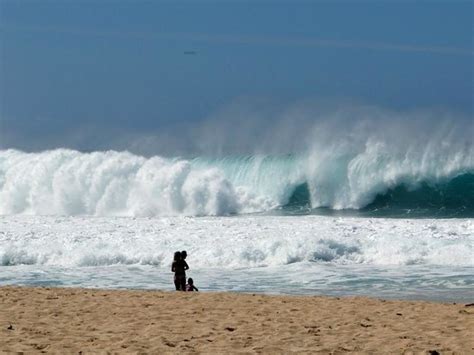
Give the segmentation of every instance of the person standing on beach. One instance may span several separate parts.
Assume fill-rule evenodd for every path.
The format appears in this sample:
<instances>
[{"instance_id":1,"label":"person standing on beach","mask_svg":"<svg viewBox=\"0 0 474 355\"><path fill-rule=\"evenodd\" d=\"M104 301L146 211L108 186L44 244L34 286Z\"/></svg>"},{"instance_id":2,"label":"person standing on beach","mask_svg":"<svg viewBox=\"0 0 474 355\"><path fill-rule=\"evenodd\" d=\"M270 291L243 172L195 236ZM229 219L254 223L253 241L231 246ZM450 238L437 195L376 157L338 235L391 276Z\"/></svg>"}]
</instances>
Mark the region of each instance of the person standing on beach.
<instances>
[{"instance_id":1,"label":"person standing on beach","mask_svg":"<svg viewBox=\"0 0 474 355\"><path fill-rule=\"evenodd\" d=\"M175 287L177 291L185 291L186 289L186 275L185 271L189 269L189 267L186 262L183 258L181 252L177 251L174 254L174 259L172 264L171 271L175 273L174 277L174 281Z\"/></svg>"},{"instance_id":2,"label":"person standing on beach","mask_svg":"<svg viewBox=\"0 0 474 355\"><path fill-rule=\"evenodd\" d=\"M187 268L188 270L189 268L189 267L186 261L187 256L187 252L184 250L182 251L181 252L181 257L185 264L186 264ZM185 281L184 288L183 287L182 283L181 285L181 289L182 291L186 291L186 283ZM184 277L186 280L186 275Z\"/></svg>"}]
</instances>

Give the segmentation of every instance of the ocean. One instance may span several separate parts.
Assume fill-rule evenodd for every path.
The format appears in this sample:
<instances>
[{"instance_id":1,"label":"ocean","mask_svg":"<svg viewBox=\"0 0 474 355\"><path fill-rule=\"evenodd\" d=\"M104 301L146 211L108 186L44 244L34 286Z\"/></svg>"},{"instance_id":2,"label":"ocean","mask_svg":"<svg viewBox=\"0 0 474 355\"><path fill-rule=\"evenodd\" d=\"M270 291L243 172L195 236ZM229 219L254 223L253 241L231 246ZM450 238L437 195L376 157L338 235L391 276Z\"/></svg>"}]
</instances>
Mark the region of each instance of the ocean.
<instances>
[{"instance_id":1,"label":"ocean","mask_svg":"<svg viewBox=\"0 0 474 355\"><path fill-rule=\"evenodd\" d=\"M0 285L26 285L154 289L173 290L171 263L174 251L188 251L189 275L201 291L229 291L342 296L359 295L388 298L464 301L474 299L474 149L472 144L437 144L421 150L393 149L379 142L366 142L360 151L343 147L328 151L302 154L270 155L266 154L186 157L139 156L128 152L104 151L87 153L64 149L28 153L16 150L0 150Z\"/></svg>"}]
</instances>

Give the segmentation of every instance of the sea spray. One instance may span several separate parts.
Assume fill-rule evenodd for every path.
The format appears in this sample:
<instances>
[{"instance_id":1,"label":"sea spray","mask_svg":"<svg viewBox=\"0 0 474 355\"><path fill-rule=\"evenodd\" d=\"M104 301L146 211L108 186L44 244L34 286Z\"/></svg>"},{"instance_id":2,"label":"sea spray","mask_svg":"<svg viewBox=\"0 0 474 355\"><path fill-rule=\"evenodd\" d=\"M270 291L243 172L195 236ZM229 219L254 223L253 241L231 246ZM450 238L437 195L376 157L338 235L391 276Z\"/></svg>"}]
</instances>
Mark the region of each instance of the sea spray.
<instances>
[{"instance_id":1,"label":"sea spray","mask_svg":"<svg viewBox=\"0 0 474 355\"><path fill-rule=\"evenodd\" d=\"M0 214L124 216L225 215L240 213L266 212L291 206L316 208L325 207L337 210L351 209L358 210L370 207L390 209L411 209L419 207L431 209L435 216L441 210L453 211L453 215L474 216L474 167L472 147L468 146L457 151L429 146L422 150L395 151L382 143L369 141L359 151L353 147L336 144L306 155L264 156L183 159L158 157L147 158L124 152L113 151L86 153L62 149L37 153L26 153L14 150L0 151Z\"/></svg>"},{"instance_id":2,"label":"sea spray","mask_svg":"<svg viewBox=\"0 0 474 355\"><path fill-rule=\"evenodd\" d=\"M474 120L469 116L437 110L396 111L347 102L338 104L300 103L282 110L260 111L256 108L239 105L220 113L214 118L192 127L192 136L184 128L172 136L177 141L185 141L191 147L186 157L161 156L158 151L145 157L125 151L97 151L86 153L68 149L59 149L29 153L12 149L0 151L0 214L124 216L184 216L229 215L252 213L328 213L350 213L389 216L474 217Z\"/></svg>"}]
</instances>

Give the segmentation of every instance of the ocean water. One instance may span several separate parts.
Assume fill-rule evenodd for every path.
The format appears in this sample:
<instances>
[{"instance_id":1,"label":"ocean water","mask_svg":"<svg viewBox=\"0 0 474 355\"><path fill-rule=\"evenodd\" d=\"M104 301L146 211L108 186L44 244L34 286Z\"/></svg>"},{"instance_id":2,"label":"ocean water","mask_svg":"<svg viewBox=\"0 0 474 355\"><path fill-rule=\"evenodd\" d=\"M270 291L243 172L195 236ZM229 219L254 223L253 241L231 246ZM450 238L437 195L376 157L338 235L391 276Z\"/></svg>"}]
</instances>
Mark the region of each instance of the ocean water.
<instances>
[{"instance_id":1,"label":"ocean water","mask_svg":"<svg viewBox=\"0 0 474 355\"><path fill-rule=\"evenodd\" d=\"M379 142L367 142L361 146L332 149L324 152L293 155L264 155L184 158L146 157L115 151L85 153L62 149L33 153L10 150L0 151L0 285L46 285L112 288L173 289L170 267L174 250L188 250L189 274L201 290L330 295L367 295L377 297L465 301L474 299L474 149L472 143L426 145L425 149L395 149Z\"/></svg>"}]
</instances>

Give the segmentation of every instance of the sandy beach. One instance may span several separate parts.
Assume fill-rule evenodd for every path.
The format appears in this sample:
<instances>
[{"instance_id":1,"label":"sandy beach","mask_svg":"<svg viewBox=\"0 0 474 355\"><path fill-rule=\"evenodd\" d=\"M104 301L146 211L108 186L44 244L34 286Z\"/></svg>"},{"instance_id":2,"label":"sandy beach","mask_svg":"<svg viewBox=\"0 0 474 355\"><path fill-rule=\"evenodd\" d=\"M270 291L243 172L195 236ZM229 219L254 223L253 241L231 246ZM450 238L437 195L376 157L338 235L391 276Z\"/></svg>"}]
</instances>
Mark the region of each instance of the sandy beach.
<instances>
[{"instance_id":1,"label":"sandy beach","mask_svg":"<svg viewBox=\"0 0 474 355\"><path fill-rule=\"evenodd\" d=\"M182 293L174 292L53 288L0 287L0 350L8 352L59 352L66 353L117 352L160 353L332 353L356 352L365 353L420 353L465 354L474 352L474 307L463 304L450 304L416 301L395 301L355 297L343 298L300 296L276 296L256 294L218 293Z\"/></svg>"}]
</instances>

